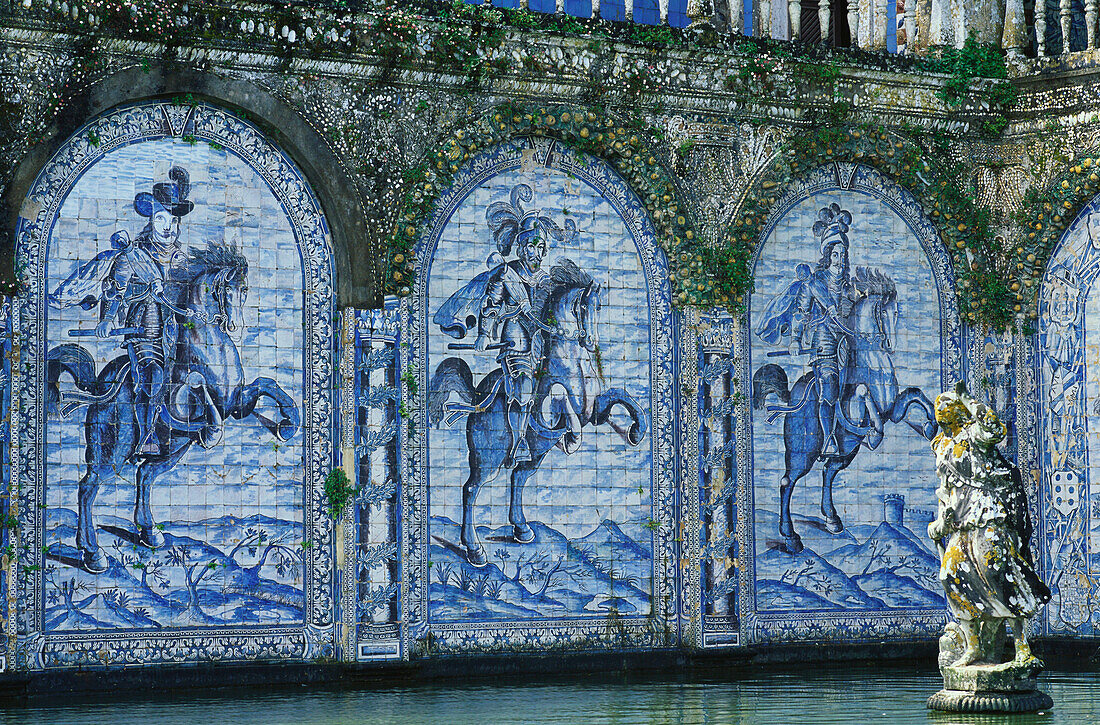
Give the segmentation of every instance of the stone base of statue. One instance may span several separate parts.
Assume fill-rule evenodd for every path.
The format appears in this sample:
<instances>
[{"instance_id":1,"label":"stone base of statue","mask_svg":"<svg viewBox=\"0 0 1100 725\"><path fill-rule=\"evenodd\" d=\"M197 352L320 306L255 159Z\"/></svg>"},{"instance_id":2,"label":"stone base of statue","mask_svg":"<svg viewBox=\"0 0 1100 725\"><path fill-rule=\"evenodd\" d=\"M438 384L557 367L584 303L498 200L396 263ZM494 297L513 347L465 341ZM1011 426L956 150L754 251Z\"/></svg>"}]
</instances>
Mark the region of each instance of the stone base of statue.
<instances>
[{"instance_id":1,"label":"stone base of statue","mask_svg":"<svg viewBox=\"0 0 1100 725\"><path fill-rule=\"evenodd\" d=\"M1053 702L1049 695L1036 689L1037 678L1043 667L1042 661L1033 656L1002 663L958 665L954 664L962 657L964 648L957 626L952 624L940 640L940 670L944 680L944 689L931 696L926 705L936 711L974 713L988 712L1021 713L1052 709ZM995 651L1003 651L1003 637L994 635L994 641L986 643Z\"/></svg>"}]
</instances>

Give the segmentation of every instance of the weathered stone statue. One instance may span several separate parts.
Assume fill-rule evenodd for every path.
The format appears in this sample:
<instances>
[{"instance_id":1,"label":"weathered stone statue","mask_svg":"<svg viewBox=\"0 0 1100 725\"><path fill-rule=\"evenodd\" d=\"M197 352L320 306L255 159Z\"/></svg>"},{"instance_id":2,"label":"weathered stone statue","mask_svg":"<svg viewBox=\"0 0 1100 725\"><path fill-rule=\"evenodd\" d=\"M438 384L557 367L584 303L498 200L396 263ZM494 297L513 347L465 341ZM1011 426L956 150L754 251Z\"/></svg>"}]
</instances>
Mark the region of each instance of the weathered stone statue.
<instances>
[{"instance_id":1,"label":"weathered stone statue","mask_svg":"<svg viewBox=\"0 0 1100 725\"><path fill-rule=\"evenodd\" d=\"M942 393L936 400L935 413L940 430L932 442L940 484L937 490L938 516L927 528L941 555L940 579L951 611L958 621L949 623L940 641L940 666L945 688L929 699L929 708L950 711L1029 711L1052 707L1051 698L1035 689L1036 679L1044 664L1032 654L1026 636L1026 623L1050 598L1050 591L1037 574L1030 550L1031 524L1019 471L995 448L1007 431L993 410L970 397L961 381L953 392ZM1012 628L1014 657L1006 658L1006 623Z\"/></svg>"}]
</instances>

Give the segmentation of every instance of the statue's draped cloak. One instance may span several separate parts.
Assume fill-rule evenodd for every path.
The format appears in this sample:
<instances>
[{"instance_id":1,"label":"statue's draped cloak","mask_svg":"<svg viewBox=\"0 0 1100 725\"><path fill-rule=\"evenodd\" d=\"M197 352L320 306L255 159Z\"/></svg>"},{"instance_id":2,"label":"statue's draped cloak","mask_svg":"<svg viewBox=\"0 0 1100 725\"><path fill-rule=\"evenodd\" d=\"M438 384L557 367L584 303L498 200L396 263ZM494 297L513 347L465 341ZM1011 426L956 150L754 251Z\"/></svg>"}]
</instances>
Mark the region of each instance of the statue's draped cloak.
<instances>
[{"instance_id":1,"label":"statue's draped cloak","mask_svg":"<svg viewBox=\"0 0 1100 725\"><path fill-rule=\"evenodd\" d=\"M943 555L939 576L952 611L958 619L997 618L1029 618L1050 598L1050 591L1037 575L1030 549L1031 528L1026 499L1018 472L995 448L979 451L965 438L952 438L940 433L933 442L941 485L937 490L941 518L950 532Z\"/></svg>"}]
</instances>

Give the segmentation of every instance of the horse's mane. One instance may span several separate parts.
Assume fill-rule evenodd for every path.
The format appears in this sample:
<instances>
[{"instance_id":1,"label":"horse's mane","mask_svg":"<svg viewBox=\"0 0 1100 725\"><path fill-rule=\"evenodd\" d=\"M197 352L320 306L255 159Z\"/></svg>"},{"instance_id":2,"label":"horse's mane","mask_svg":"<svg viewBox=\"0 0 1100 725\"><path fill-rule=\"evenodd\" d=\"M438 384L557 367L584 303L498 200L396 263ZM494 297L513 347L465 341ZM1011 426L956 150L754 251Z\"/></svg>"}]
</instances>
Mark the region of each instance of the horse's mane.
<instances>
[{"instance_id":1,"label":"horse's mane","mask_svg":"<svg viewBox=\"0 0 1100 725\"><path fill-rule=\"evenodd\" d=\"M182 264L172 267L170 273L170 283L174 284L181 295L186 295L189 287L202 275L223 270L229 271L227 279L237 278L242 279L248 274L248 261L236 245L208 241L206 248L190 248L187 258Z\"/></svg>"},{"instance_id":2,"label":"horse's mane","mask_svg":"<svg viewBox=\"0 0 1100 725\"><path fill-rule=\"evenodd\" d=\"M553 266L548 274L537 287L533 296L533 309L538 310L540 319L545 319L547 308L555 302L558 295L555 292L578 288L586 288L594 282L590 274L581 269L570 259L566 258Z\"/></svg>"},{"instance_id":3,"label":"horse's mane","mask_svg":"<svg viewBox=\"0 0 1100 725\"><path fill-rule=\"evenodd\" d=\"M896 286L892 279L879 270L866 267L857 267L854 282L857 289L864 294L870 296L880 296L886 300L896 297Z\"/></svg>"}]
</instances>

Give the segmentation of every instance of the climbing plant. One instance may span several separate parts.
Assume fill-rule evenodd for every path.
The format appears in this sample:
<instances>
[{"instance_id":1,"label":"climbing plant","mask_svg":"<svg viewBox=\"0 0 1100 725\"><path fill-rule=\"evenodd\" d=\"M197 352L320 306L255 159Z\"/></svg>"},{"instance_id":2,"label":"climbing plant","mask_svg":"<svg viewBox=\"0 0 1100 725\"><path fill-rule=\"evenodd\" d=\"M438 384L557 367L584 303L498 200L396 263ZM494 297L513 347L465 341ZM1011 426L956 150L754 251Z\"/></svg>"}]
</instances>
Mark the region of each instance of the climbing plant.
<instances>
[{"instance_id":1,"label":"climbing plant","mask_svg":"<svg viewBox=\"0 0 1100 725\"><path fill-rule=\"evenodd\" d=\"M1024 196L1021 208L1015 219L1022 229L1015 248L1015 264L1010 284L1017 312L1021 312L1033 303L1042 274L1059 240L1081 211L1100 191L1100 154L1094 153L1076 158L1049 186L1030 189Z\"/></svg>"},{"instance_id":2,"label":"climbing plant","mask_svg":"<svg viewBox=\"0 0 1100 725\"><path fill-rule=\"evenodd\" d=\"M478 151L510 139L529 135L553 137L609 163L631 186L644 205L660 244L669 258L676 302L684 305L730 304L735 289L722 286L721 279L706 273L708 254L683 209L678 205L674 185L659 161L650 139L657 131L645 127L644 121L568 106L530 106L503 104L475 118L454 131L441 145L429 152L422 163L403 174L407 189L403 198L399 222L386 242L387 294L408 295L415 272L412 251L434 211L438 194L449 186L460 166Z\"/></svg>"},{"instance_id":3,"label":"climbing plant","mask_svg":"<svg viewBox=\"0 0 1100 725\"><path fill-rule=\"evenodd\" d=\"M978 42L972 33L966 40L962 48L946 47L938 49L938 57L932 57L927 62L928 70L946 74L948 78L938 96L951 108L959 108L965 101L985 103L989 109L988 116L979 123L978 129L984 136L999 136L1009 124L1005 111L1017 98L1017 90L1008 79L1004 50L996 44Z\"/></svg>"},{"instance_id":4,"label":"climbing plant","mask_svg":"<svg viewBox=\"0 0 1100 725\"><path fill-rule=\"evenodd\" d=\"M923 144L899 131L867 124L842 126L826 126L792 135L773 161L757 175L732 223L719 244L708 253L708 267L716 275L719 288L739 290L733 300L740 304L743 294L751 288L750 260L763 228L775 206L797 177L823 164L836 161L860 163L878 169L913 194L923 206L952 257L963 317L969 322L1000 330L1012 325L1015 304L1010 288L1009 260L1000 241L992 233L988 213L977 206L963 179L965 170L935 140L921 139Z\"/></svg>"}]
</instances>

